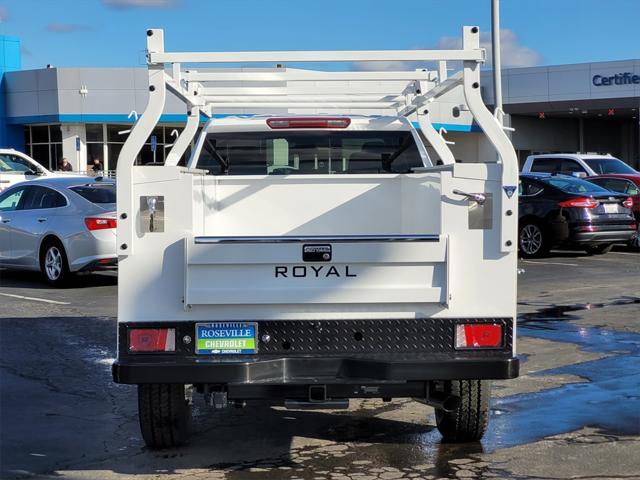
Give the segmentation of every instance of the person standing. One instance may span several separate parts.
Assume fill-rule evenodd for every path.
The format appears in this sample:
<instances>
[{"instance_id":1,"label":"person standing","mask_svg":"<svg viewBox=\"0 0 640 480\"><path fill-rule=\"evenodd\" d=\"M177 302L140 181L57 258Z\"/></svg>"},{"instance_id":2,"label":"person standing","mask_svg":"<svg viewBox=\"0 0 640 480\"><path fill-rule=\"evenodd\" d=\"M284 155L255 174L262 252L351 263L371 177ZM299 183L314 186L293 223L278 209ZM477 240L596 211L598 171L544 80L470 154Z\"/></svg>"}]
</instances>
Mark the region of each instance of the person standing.
<instances>
[{"instance_id":1,"label":"person standing","mask_svg":"<svg viewBox=\"0 0 640 480\"><path fill-rule=\"evenodd\" d=\"M61 171L69 172L73 171L73 167L72 166L68 161L66 157L64 157L58 166L58 170Z\"/></svg>"},{"instance_id":2,"label":"person standing","mask_svg":"<svg viewBox=\"0 0 640 480\"><path fill-rule=\"evenodd\" d=\"M89 173L90 173L95 176L102 174L104 168L102 163L98 158L94 158L88 169Z\"/></svg>"}]
</instances>

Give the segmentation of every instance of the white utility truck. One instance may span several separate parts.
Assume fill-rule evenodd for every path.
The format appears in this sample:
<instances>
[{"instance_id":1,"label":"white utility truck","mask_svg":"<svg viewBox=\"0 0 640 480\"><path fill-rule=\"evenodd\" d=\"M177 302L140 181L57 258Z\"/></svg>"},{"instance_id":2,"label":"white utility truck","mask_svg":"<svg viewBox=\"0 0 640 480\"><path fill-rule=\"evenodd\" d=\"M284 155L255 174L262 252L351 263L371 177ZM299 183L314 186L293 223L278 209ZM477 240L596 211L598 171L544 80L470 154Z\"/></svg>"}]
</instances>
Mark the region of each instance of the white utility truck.
<instances>
[{"instance_id":1,"label":"white utility truck","mask_svg":"<svg viewBox=\"0 0 640 480\"><path fill-rule=\"evenodd\" d=\"M294 408L347 408L350 398L412 398L435 408L437 427L448 442L480 440L487 427L491 379L515 378L519 373L515 349L518 161L503 126L484 106L480 92L480 67L485 59L478 27L465 27L461 50L229 52L165 53L162 29L147 30L149 104L122 148L117 167L119 280L118 313L118 356L112 368L115 382L137 385L142 436L151 448L173 447L188 440L193 392L200 392L213 407L241 406L252 400L266 400ZM430 122L429 106L455 87L463 90L467 107L497 153L476 163L456 163L447 143ZM159 120L169 91L186 104L187 122L162 164L136 165L136 158ZM319 71L294 69L218 68L221 64L327 62L441 62L439 79L425 71ZM462 61L462 71L446 79L445 61ZM183 71L180 64L217 64L217 69ZM392 110L392 116L361 115L374 109ZM366 92L349 89L352 82L367 82ZM178 163L189 147L192 151L184 167ZM217 112L247 113L223 118ZM203 118L209 119L192 145ZM427 146L440 158L431 161Z\"/></svg>"}]
</instances>

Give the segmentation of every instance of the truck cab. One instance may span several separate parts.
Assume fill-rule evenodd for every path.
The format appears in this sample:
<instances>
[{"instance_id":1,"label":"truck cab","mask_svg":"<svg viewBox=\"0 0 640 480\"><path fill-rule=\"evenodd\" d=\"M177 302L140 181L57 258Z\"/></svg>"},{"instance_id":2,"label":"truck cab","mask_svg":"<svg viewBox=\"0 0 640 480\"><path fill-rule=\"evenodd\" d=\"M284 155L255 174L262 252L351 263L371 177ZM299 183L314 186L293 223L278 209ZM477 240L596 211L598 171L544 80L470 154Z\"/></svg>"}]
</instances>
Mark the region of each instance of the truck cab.
<instances>
[{"instance_id":1,"label":"truck cab","mask_svg":"<svg viewBox=\"0 0 640 480\"><path fill-rule=\"evenodd\" d=\"M346 408L353 398L411 398L436 408L436 424L446 440L462 442L480 440L487 427L491 380L514 378L519 373L515 349L517 230L517 158L500 123L486 110L479 93L479 64L484 58L477 27L465 27L463 51L341 52L165 53L162 30L148 30L150 103L129 137L118 160L118 248L119 254L118 355L113 367L114 381L137 386L141 431L146 444L153 448L171 447L187 442L193 394L200 393L213 409L265 400L291 408ZM424 70L391 75L387 72L253 71L181 72L178 62L222 62L231 55L235 61L302 61L358 60L462 59L465 68L458 76L431 84ZM446 143L430 122L428 103L453 88L462 88L471 111L496 149L498 162L456 163ZM168 90L183 100L188 109L187 123L163 165L134 165L136 157L160 117ZM388 116L356 112L372 108L372 94L357 96L318 86L325 80L356 78L390 83L386 88L398 90L397 76L408 80L395 96L384 93L373 101L396 112ZM230 103L237 108L271 109L269 114L213 116L214 106ZM264 88L214 86L230 78L270 82ZM201 115L209 116L183 165L180 159L196 136ZM441 165L431 160L417 128L437 154ZM285 81L284 87L273 87L273 79Z\"/></svg>"},{"instance_id":2,"label":"truck cab","mask_svg":"<svg viewBox=\"0 0 640 480\"><path fill-rule=\"evenodd\" d=\"M523 173L550 173L570 175L582 178L606 174L633 174L637 173L635 170L621 160L610 155L571 153L559 153L557 154L541 154L528 156L522 170Z\"/></svg>"},{"instance_id":3,"label":"truck cab","mask_svg":"<svg viewBox=\"0 0 640 480\"><path fill-rule=\"evenodd\" d=\"M17 183L42 177L46 177L55 175L30 157L22 152L12 149L0 148L0 192Z\"/></svg>"}]
</instances>

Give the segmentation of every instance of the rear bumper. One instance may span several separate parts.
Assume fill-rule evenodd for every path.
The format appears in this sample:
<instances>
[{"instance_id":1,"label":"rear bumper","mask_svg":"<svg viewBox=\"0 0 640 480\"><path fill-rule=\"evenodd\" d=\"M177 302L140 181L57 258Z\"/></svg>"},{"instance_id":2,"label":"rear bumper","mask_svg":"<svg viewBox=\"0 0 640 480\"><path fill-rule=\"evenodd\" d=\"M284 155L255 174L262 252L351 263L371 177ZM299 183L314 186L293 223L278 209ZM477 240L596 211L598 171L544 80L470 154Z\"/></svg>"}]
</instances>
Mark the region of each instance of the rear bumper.
<instances>
[{"instance_id":1,"label":"rear bumper","mask_svg":"<svg viewBox=\"0 0 640 480\"><path fill-rule=\"evenodd\" d=\"M194 347L195 322L119 323L119 357L112 367L115 382L131 384L150 383L233 384L239 385L330 384L342 383L395 382L459 379L506 379L518 376L518 359L513 357L513 318L416 318L410 319L310 320L277 320L257 321L257 353L248 355L214 355L198 353ZM461 323L488 323L502 325L503 337L500 347L488 349L458 350L454 347L456 326ZM133 353L128 351L128 329L141 327L156 328L175 328L175 353Z\"/></svg>"},{"instance_id":2,"label":"rear bumper","mask_svg":"<svg viewBox=\"0 0 640 480\"><path fill-rule=\"evenodd\" d=\"M572 243L579 244L619 243L626 243L630 241L636 233L636 229L629 229L625 230L604 231L584 232L573 231L568 240Z\"/></svg>"},{"instance_id":3,"label":"rear bumper","mask_svg":"<svg viewBox=\"0 0 640 480\"><path fill-rule=\"evenodd\" d=\"M229 362L209 360L187 363L141 361L135 363L117 360L112 366L114 382L127 384L158 383L260 385L311 384L342 384L467 379L508 379L517 377L519 372L519 359L511 357L498 357L468 358L452 356L417 356L382 355L378 356L343 358L325 358L291 357Z\"/></svg>"},{"instance_id":4,"label":"rear bumper","mask_svg":"<svg viewBox=\"0 0 640 480\"><path fill-rule=\"evenodd\" d=\"M65 249L68 255L69 267L72 272L91 270L97 262L104 260L117 261L118 256L116 249L116 236L112 229L104 229L91 232L87 231L71 236L65 240Z\"/></svg>"},{"instance_id":5,"label":"rear bumper","mask_svg":"<svg viewBox=\"0 0 640 480\"><path fill-rule=\"evenodd\" d=\"M106 257L108 258L103 258L92 261L77 271L82 272L102 270L109 270L117 268L118 262L118 257Z\"/></svg>"}]
</instances>

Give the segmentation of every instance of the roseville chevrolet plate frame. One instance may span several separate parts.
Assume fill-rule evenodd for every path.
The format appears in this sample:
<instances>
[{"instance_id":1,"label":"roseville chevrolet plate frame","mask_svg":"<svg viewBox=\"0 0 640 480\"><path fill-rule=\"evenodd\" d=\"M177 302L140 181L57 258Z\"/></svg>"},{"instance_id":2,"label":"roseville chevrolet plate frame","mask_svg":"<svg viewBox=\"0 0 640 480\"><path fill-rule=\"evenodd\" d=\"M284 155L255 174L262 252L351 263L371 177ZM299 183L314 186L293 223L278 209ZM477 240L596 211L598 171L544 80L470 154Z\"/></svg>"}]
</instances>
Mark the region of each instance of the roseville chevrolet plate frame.
<instances>
[{"instance_id":1,"label":"roseville chevrolet plate frame","mask_svg":"<svg viewBox=\"0 0 640 480\"><path fill-rule=\"evenodd\" d=\"M258 353L258 322L240 322L204 322L196 323L195 328L195 341L194 350L197 355L249 355ZM253 338L253 348L200 348L200 340L208 341L200 336L201 327L208 327L212 329L232 329L249 328L253 330L253 336L211 337L211 341L218 340L240 340Z\"/></svg>"}]
</instances>

